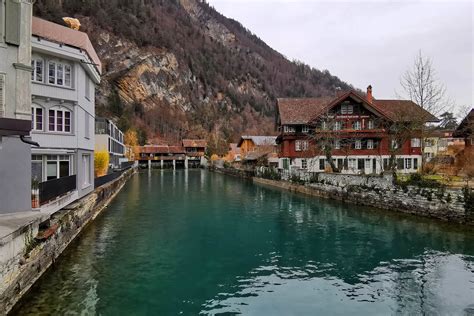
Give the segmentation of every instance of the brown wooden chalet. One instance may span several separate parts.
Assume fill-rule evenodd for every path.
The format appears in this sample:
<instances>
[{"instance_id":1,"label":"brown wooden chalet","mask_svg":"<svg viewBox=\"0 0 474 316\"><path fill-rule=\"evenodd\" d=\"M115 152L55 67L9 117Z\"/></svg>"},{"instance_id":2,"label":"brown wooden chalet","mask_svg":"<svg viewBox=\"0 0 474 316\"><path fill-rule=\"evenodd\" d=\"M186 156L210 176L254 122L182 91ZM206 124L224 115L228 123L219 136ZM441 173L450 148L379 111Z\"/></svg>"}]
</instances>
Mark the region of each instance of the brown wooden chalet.
<instances>
[{"instance_id":1,"label":"brown wooden chalet","mask_svg":"<svg viewBox=\"0 0 474 316\"><path fill-rule=\"evenodd\" d=\"M278 99L278 127L280 134L277 140L280 147L280 157L279 168L286 169L294 168L312 171L323 171L328 169L327 153L323 148L329 148L331 155L337 167L346 173L379 173L387 169L391 155L395 153L397 160L397 168L402 172L415 172L420 168L422 155L421 140L419 132L420 125L429 122L436 122L437 118L410 100L385 100L372 98L372 86L368 86L366 96L352 90L340 94L336 97Z\"/></svg>"}]
</instances>

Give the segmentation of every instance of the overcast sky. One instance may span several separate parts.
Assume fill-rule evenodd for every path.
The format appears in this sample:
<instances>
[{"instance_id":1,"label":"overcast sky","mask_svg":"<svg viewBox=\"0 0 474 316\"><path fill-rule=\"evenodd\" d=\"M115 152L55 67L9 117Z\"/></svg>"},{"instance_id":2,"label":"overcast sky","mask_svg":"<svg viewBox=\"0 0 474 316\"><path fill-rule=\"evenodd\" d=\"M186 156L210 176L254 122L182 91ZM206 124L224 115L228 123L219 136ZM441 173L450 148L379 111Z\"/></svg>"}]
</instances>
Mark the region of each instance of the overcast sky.
<instances>
[{"instance_id":1,"label":"overcast sky","mask_svg":"<svg viewBox=\"0 0 474 316\"><path fill-rule=\"evenodd\" d=\"M400 91L400 76L413 64L413 60L419 49L425 55L430 57L441 81L447 86L448 95L454 99L457 105L474 105L473 55L474 51L473 28L474 3L468 0L460 1L334 1L300 0L207 0L210 4L223 14L240 22L272 47L292 60L298 59L320 70L327 69L333 74L356 87L364 90L370 83L373 87L374 96L380 98L395 98L395 90Z\"/></svg>"}]
</instances>

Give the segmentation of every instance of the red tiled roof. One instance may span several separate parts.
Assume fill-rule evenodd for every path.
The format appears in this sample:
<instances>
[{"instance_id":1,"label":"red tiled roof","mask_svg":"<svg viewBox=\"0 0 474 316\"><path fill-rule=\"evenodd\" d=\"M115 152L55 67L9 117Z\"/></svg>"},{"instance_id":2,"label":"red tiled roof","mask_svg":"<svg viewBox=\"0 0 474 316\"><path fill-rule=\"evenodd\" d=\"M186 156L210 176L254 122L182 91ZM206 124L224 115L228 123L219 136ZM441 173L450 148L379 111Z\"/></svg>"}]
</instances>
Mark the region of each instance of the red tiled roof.
<instances>
[{"instance_id":1,"label":"red tiled roof","mask_svg":"<svg viewBox=\"0 0 474 316\"><path fill-rule=\"evenodd\" d=\"M203 148L207 147L207 141L202 139L193 140L191 139L183 139L182 144L183 142L183 147L190 148Z\"/></svg>"},{"instance_id":2,"label":"red tiled roof","mask_svg":"<svg viewBox=\"0 0 474 316\"><path fill-rule=\"evenodd\" d=\"M437 118L410 100L376 100L375 98L371 104L365 97L353 90L351 90L336 97L306 98L292 98L278 99L278 107L281 125L306 124L315 119L325 111L338 104L349 97L353 98L365 103L367 107L393 121L397 121L408 120L414 117L421 117L427 122L438 122Z\"/></svg>"},{"instance_id":3,"label":"red tiled roof","mask_svg":"<svg viewBox=\"0 0 474 316\"><path fill-rule=\"evenodd\" d=\"M169 146L169 153L176 154L184 154L185 152L185 151L184 147L180 146Z\"/></svg>"},{"instance_id":4,"label":"red tiled roof","mask_svg":"<svg viewBox=\"0 0 474 316\"><path fill-rule=\"evenodd\" d=\"M68 45L76 48L83 49L88 55L91 60L97 65L96 68L100 75L101 71L101 62L97 54L86 33L79 31L45 20L33 16L32 23L32 35L59 43Z\"/></svg>"}]
</instances>

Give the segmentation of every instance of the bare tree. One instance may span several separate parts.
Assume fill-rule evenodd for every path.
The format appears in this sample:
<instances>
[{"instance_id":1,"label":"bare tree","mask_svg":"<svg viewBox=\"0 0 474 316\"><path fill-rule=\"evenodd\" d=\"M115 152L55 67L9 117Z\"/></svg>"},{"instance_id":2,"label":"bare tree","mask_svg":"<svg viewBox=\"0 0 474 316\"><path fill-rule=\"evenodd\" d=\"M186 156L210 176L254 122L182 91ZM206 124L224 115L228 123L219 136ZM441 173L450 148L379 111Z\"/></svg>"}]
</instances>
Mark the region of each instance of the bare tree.
<instances>
[{"instance_id":1,"label":"bare tree","mask_svg":"<svg viewBox=\"0 0 474 316\"><path fill-rule=\"evenodd\" d=\"M400 83L406 95L414 102L427 111L434 115L438 115L445 111L446 107L452 103L446 96L446 89L445 85L439 82L436 71L433 66L431 59L429 57L423 56L421 50L420 50L414 60L413 68L406 71L402 77Z\"/></svg>"}]
</instances>

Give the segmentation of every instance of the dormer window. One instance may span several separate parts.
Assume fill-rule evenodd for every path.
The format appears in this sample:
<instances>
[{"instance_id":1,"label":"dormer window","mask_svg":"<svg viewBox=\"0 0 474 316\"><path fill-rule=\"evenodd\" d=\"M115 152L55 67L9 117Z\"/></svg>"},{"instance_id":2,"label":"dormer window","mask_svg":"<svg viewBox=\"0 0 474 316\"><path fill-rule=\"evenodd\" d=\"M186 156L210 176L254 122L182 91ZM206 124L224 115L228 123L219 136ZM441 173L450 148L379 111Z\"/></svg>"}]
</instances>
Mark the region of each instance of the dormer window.
<instances>
[{"instance_id":1,"label":"dormer window","mask_svg":"<svg viewBox=\"0 0 474 316\"><path fill-rule=\"evenodd\" d=\"M353 105L351 104L342 104L341 107L341 113L342 115L353 114Z\"/></svg>"},{"instance_id":2,"label":"dormer window","mask_svg":"<svg viewBox=\"0 0 474 316\"><path fill-rule=\"evenodd\" d=\"M295 132L295 128L296 127L292 126L285 125L284 128L284 132L287 133L293 133Z\"/></svg>"}]
</instances>

